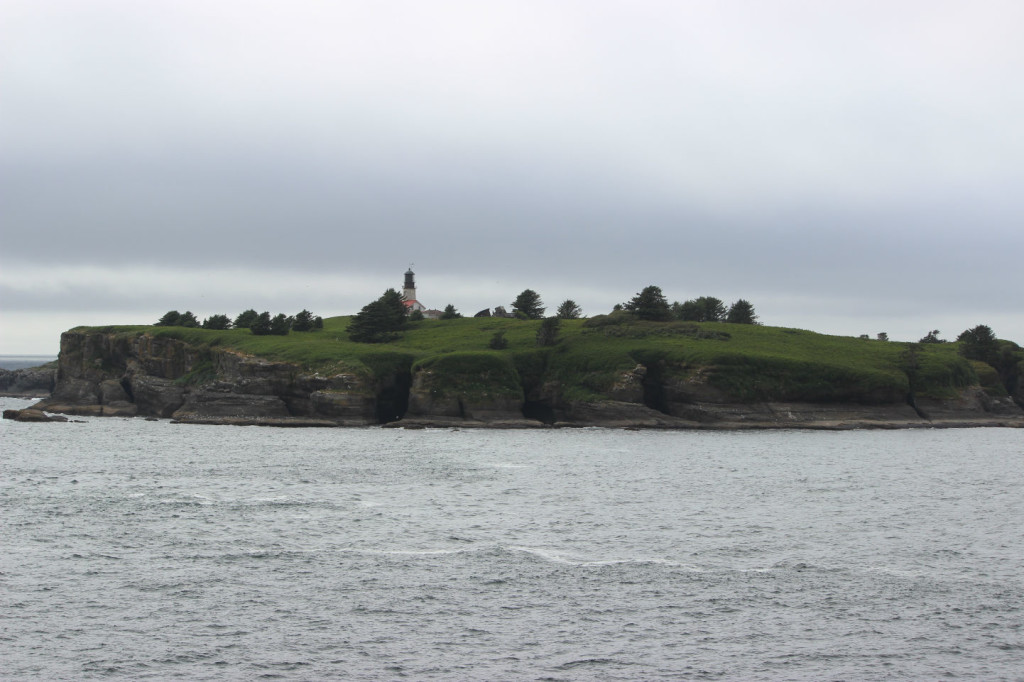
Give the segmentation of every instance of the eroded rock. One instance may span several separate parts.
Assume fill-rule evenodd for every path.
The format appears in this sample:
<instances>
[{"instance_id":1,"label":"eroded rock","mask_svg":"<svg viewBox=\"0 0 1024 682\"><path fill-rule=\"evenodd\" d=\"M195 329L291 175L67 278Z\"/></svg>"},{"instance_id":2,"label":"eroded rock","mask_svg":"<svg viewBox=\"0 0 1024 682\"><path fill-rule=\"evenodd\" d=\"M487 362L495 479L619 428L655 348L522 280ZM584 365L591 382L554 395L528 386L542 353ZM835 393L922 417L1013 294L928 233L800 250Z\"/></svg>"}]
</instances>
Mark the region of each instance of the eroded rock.
<instances>
[{"instance_id":1,"label":"eroded rock","mask_svg":"<svg viewBox=\"0 0 1024 682\"><path fill-rule=\"evenodd\" d=\"M2 414L3 419L8 419L21 422L36 422L40 423L47 422L67 422L68 418L58 415L51 415L46 413L41 410L30 408L26 408L21 410L13 409L4 410Z\"/></svg>"}]
</instances>

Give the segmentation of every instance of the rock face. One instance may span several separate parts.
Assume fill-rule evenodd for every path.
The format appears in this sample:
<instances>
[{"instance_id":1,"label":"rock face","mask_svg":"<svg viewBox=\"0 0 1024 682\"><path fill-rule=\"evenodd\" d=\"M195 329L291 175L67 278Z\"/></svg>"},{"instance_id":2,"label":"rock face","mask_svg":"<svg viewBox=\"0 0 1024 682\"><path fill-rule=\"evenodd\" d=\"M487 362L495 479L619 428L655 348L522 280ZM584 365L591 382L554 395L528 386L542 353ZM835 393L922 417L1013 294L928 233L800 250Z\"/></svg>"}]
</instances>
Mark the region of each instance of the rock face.
<instances>
[{"instance_id":1,"label":"rock face","mask_svg":"<svg viewBox=\"0 0 1024 682\"><path fill-rule=\"evenodd\" d=\"M413 366L396 364L386 377L369 378L353 374L317 375L288 363L269 361L222 349L200 349L173 339L72 330L62 336L60 357L51 397L38 403L25 420L47 416L38 410L89 416L139 416L169 418L188 423L255 424L282 426L356 426L385 423L413 428L425 426L515 428L554 426L597 426L631 428L746 429L759 428L913 428L937 426L1024 426L1024 410L1010 398L992 397L979 386L969 387L950 399L909 401L903 395L869 395L869 403L736 402L709 382L707 369L676 376L640 364L616 377L612 384L589 400L568 399L562 386L539 365L526 380L505 356L454 353Z\"/></svg>"},{"instance_id":2,"label":"rock face","mask_svg":"<svg viewBox=\"0 0 1024 682\"><path fill-rule=\"evenodd\" d=\"M51 394L56 384L56 370L48 367L33 368L13 370L0 369L0 395L16 397L42 397Z\"/></svg>"},{"instance_id":3,"label":"rock face","mask_svg":"<svg viewBox=\"0 0 1024 682\"><path fill-rule=\"evenodd\" d=\"M53 394L34 407L54 412L94 416L148 416L207 423L265 423L277 425L363 425L377 423L374 387L354 375L343 374L327 377L303 372L289 363L276 363L224 350L202 350L172 339L72 331L62 334L59 365Z\"/></svg>"},{"instance_id":4,"label":"rock face","mask_svg":"<svg viewBox=\"0 0 1024 682\"><path fill-rule=\"evenodd\" d=\"M57 415L49 415L40 410L31 408L18 410L12 409L3 411L2 415L3 419L7 419L24 422L67 422L68 418Z\"/></svg>"}]
</instances>

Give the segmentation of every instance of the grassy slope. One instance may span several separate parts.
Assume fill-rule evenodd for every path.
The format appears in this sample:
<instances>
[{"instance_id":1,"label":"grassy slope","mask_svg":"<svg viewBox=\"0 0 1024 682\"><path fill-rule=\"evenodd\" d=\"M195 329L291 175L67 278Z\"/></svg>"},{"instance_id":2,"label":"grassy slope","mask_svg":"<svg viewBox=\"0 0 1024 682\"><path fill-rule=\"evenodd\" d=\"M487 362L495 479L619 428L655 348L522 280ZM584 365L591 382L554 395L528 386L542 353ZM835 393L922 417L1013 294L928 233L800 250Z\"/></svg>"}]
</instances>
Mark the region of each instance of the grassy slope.
<instances>
[{"instance_id":1,"label":"grassy slope","mask_svg":"<svg viewBox=\"0 0 1024 682\"><path fill-rule=\"evenodd\" d=\"M906 354L908 344L823 335L803 330L719 323L633 323L585 328L583 320L562 321L558 345L539 350L533 341L540 322L493 318L414 322L397 342L375 345L351 343L345 333L349 317L327 318L323 330L279 336L254 336L246 330L213 331L172 327L114 327L90 329L129 334L145 333L179 339L198 346L223 347L325 373L343 372L383 375L412 363L447 378L450 389L465 393L486 392L497 388L495 381L509 391L516 375L528 383L556 380L562 387L562 395L569 399L598 399L622 373L641 363L660 367L665 377L685 377L703 368L712 383L739 400L886 400L905 396L912 380L918 394L945 397L957 387L977 382L976 370L956 354L957 344L929 344L918 346L918 368L908 376ZM509 348L500 352L487 349L496 331L504 331Z\"/></svg>"}]
</instances>

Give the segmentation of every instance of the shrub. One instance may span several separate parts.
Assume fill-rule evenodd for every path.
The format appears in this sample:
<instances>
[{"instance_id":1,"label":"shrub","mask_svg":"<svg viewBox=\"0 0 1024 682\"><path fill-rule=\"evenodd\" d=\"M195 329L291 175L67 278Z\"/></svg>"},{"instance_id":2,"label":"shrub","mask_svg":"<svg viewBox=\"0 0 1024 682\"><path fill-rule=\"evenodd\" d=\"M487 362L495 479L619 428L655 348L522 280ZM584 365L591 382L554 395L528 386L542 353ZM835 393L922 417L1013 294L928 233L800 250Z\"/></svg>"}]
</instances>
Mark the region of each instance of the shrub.
<instances>
[{"instance_id":1,"label":"shrub","mask_svg":"<svg viewBox=\"0 0 1024 682\"><path fill-rule=\"evenodd\" d=\"M489 342L489 348L496 350L505 350L508 346L508 342L505 338L505 331L496 331Z\"/></svg>"},{"instance_id":2,"label":"shrub","mask_svg":"<svg viewBox=\"0 0 1024 682\"><path fill-rule=\"evenodd\" d=\"M556 343L559 329L560 321L559 317L548 317L543 320L536 336L536 344L539 346L551 346Z\"/></svg>"}]
</instances>

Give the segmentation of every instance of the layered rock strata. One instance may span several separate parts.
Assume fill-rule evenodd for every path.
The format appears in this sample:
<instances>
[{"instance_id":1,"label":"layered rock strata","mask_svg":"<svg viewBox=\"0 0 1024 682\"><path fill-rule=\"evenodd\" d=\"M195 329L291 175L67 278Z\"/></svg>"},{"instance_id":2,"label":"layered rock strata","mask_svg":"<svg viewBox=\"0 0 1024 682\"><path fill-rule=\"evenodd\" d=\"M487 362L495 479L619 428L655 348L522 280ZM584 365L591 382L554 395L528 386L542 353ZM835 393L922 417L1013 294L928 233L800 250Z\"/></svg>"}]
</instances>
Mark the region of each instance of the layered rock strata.
<instances>
[{"instance_id":1,"label":"layered rock strata","mask_svg":"<svg viewBox=\"0 0 1024 682\"><path fill-rule=\"evenodd\" d=\"M583 401L563 399L558 383L544 378L525 389L514 371L461 372L457 360L444 366L399 368L393 377L370 377L346 373L324 376L281 362L273 362L223 349L200 349L176 340L142 335L119 335L73 330L62 335L60 359L52 394L32 409L76 415L157 417L198 424L251 424L281 426L360 426L383 423L406 428L440 427L533 428L552 426L684 429L865 428L907 428L969 426L1024 426L1024 412L1012 399L991 396L978 386L966 388L950 400L908 399L904 396L872 396L872 403L737 402L712 385L700 371L683 378L654 378L643 364L622 374L598 400Z\"/></svg>"},{"instance_id":2,"label":"layered rock strata","mask_svg":"<svg viewBox=\"0 0 1024 682\"><path fill-rule=\"evenodd\" d=\"M319 426L358 426L377 423L375 395L365 380L350 374L322 375L304 372L290 363L272 362L226 350L201 350L172 339L70 331L63 334L56 383L53 394L33 407L51 412L93 416L148 416L174 419L182 422Z\"/></svg>"}]
</instances>

